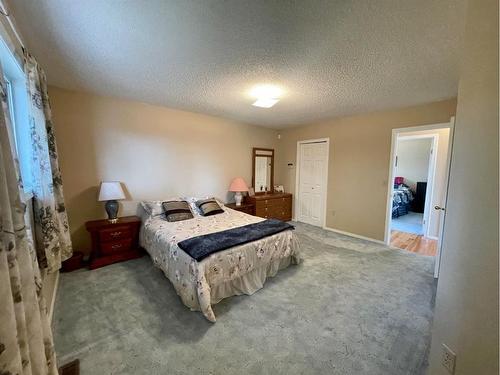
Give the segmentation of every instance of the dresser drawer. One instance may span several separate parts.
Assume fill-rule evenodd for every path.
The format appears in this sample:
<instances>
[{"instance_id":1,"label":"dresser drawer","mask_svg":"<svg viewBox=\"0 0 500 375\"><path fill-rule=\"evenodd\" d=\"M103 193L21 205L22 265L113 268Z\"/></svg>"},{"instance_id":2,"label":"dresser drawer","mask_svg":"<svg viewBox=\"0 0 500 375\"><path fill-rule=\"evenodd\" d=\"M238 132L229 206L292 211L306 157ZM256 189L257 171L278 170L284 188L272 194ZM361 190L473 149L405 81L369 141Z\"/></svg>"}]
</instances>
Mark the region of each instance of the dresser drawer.
<instances>
[{"instance_id":1,"label":"dresser drawer","mask_svg":"<svg viewBox=\"0 0 500 375\"><path fill-rule=\"evenodd\" d=\"M290 198L288 197L282 197L284 198L269 199L261 200L256 203L262 205L264 206L271 207L287 205L290 200Z\"/></svg>"},{"instance_id":2,"label":"dresser drawer","mask_svg":"<svg viewBox=\"0 0 500 375\"><path fill-rule=\"evenodd\" d=\"M131 237L130 239L126 239L110 242L106 242L101 244L101 251L103 255L110 255L117 252L121 252L126 251L131 249L132 241Z\"/></svg>"},{"instance_id":3,"label":"dresser drawer","mask_svg":"<svg viewBox=\"0 0 500 375\"><path fill-rule=\"evenodd\" d=\"M256 215L259 216L266 217L274 214L275 211L279 211L279 207L266 205L262 204L257 204L256 209Z\"/></svg>"},{"instance_id":4,"label":"dresser drawer","mask_svg":"<svg viewBox=\"0 0 500 375\"><path fill-rule=\"evenodd\" d=\"M261 217L268 219L272 218L286 221L291 220L292 206L292 194L277 194L273 195L269 194L268 196L256 196L251 198L251 200L255 205L255 215Z\"/></svg>"},{"instance_id":5,"label":"dresser drawer","mask_svg":"<svg viewBox=\"0 0 500 375\"><path fill-rule=\"evenodd\" d=\"M256 214L256 216L259 216L265 218L273 218L281 220L288 219L291 215L291 211L289 208L281 206L282 207L278 206L272 207L264 207L260 209L257 209Z\"/></svg>"},{"instance_id":6,"label":"dresser drawer","mask_svg":"<svg viewBox=\"0 0 500 375\"><path fill-rule=\"evenodd\" d=\"M116 227L107 229L103 229L99 231L99 233L100 241L105 242L110 241L114 241L124 239L130 239L132 236L132 234L129 226L118 226Z\"/></svg>"}]
</instances>

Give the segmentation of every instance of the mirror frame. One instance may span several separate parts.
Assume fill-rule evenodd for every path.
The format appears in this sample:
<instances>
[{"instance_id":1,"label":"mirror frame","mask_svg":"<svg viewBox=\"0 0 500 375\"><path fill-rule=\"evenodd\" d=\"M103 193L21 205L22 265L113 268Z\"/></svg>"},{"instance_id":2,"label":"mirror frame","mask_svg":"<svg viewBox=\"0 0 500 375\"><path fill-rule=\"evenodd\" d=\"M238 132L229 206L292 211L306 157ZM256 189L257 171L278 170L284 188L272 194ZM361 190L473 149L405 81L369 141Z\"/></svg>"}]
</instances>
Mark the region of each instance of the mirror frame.
<instances>
[{"instance_id":1,"label":"mirror frame","mask_svg":"<svg viewBox=\"0 0 500 375\"><path fill-rule=\"evenodd\" d=\"M270 194L274 193L274 149L253 147L252 152L252 186L254 189L256 195ZM255 171L256 157L258 156L266 156L271 158L271 173L270 190L265 192L259 192L255 191ZM259 151L263 151L267 154L259 154ZM270 151L270 156L269 154Z\"/></svg>"}]
</instances>

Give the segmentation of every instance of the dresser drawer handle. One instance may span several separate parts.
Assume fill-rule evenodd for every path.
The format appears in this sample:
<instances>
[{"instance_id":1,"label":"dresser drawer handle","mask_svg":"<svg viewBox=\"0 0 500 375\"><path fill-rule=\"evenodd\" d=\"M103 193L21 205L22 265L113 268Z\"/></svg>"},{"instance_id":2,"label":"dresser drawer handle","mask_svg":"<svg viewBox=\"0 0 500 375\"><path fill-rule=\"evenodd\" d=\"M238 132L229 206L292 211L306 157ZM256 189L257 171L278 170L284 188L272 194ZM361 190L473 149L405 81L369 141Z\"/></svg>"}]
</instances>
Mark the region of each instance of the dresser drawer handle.
<instances>
[{"instance_id":1,"label":"dresser drawer handle","mask_svg":"<svg viewBox=\"0 0 500 375\"><path fill-rule=\"evenodd\" d=\"M109 234L113 237L115 237L120 236L122 232L120 231L116 231Z\"/></svg>"},{"instance_id":2,"label":"dresser drawer handle","mask_svg":"<svg viewBox=\"0 0 500 375\"><path fill-rule=\"evenodd\" d=\"M114 244L116 245L112 245L111 248L114 249L118 249L122 247L122 244Z\"/></svg>"}]
</instances>

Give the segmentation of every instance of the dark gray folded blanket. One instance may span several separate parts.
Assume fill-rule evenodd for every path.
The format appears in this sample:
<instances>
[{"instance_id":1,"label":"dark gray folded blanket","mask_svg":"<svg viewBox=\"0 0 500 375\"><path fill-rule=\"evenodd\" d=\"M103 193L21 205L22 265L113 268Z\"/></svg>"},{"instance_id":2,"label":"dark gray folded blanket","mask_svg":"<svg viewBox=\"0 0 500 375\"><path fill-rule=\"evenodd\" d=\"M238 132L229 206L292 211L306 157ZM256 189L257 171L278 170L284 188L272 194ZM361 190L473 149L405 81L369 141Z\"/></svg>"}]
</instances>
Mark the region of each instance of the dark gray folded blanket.
<instances>
[{"instance_id":1,"label":"dark gray folded blanket","mask_svg":"<svg viewBox=\"0 0 500 375\"><path fill-rule=\"evenodd\" d=\"M239 227L195 237L179 242L178 246L198 262L210 255L223 250L250 242L287 230L293 230L294 226L282 221L273 219L269 219L264 221Z\"/></svg>"}]
</instances>

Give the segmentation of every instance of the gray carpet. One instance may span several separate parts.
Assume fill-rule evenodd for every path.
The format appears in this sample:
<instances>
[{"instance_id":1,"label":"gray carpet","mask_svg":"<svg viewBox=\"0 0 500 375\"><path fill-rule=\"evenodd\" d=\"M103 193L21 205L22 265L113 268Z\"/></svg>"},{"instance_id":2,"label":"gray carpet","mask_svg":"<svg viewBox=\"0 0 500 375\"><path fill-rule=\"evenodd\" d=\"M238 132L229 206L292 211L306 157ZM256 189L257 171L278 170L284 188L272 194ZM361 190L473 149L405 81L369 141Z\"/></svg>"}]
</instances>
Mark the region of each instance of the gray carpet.
<instances>
[{"instance_id":1,"label":"gray carpet","mask_svg":"<svg viewBox=\"0 0 500 375\"><path fill-rule=\"evenodd\" d=\"M214 306L218 323L211 324L199 312L191 312L183 306L169 282L147 257L91 271L83 270L61 275L54 320L56 348L60 364L76 358L81 359L81 374L89 374L218 374L423 374L426 368L434 301L433 258L393 249L370 242L356 239L302 224L296 224L305 260L303 264L290 267L267 281L266 286L252 296L231 297Z\"/></svg>"}]
</instances>

